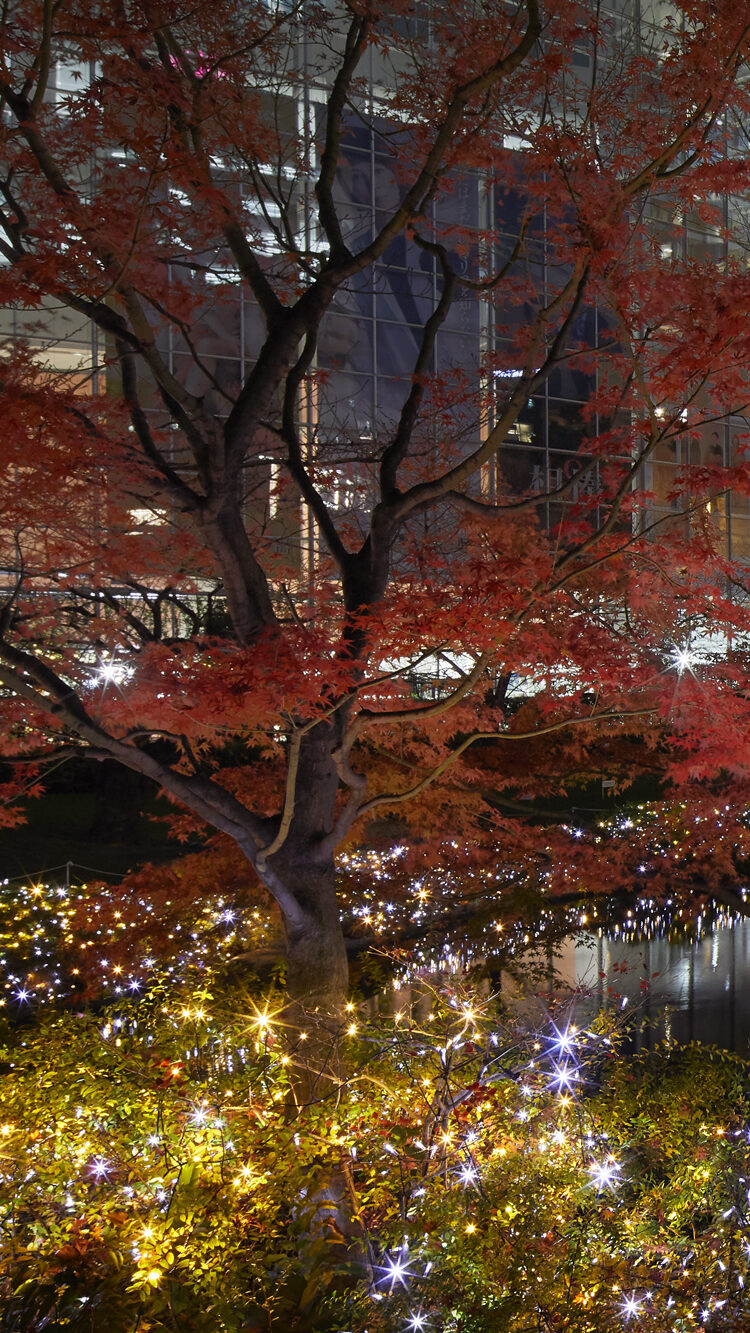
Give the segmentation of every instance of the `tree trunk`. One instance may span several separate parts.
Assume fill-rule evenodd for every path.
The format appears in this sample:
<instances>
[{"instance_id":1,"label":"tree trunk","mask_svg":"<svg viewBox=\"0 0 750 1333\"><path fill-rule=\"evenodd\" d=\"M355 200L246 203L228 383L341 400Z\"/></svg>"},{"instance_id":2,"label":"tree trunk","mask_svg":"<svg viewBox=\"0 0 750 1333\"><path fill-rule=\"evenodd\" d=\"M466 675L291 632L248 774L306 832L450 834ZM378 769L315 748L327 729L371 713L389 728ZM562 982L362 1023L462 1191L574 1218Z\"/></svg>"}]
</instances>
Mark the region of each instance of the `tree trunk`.
<instances>
[{"instance_id":1,"label":"tree trunk","mask_svg":"<svg viewBox=\"0 0 750 1333\"><path fill-rule=\"evenodd\" d=\"M286 866L283 875L286 884L293 892L303 912L302 923L284 922L286 946L288 1004L283 1017L292 1064L294 1103L301 1105L339 1094L344 1073L341 1045L345 1027L345 1007L348 989L348 964L335 887L335 870L333 860L317 866L309 857L305 865L295 859L295 863Z\"/></svg>"},{"instance_id":2,"label":"tree trunk","mask_svg":"<svg viewBox=\"0 0 750 1333\"><path fill-rule=\"evenodd\" d=\"M315 862L315 841L295 842L274 859L274 871L281 875L303 912L296 925L284 917L287 971L287 1003L283 1016L285 1045L291 1060L289 1093L286 1104L287 1119L295 1119L306 1106L329 1100L337 1102L346 1096L346 1071L342 1047L347 1022L348 964L336 893L334 858ZM365 1233L361 1224L348 1159L333 1165L325 1156L317 1163L310 1164L307 1198L311 1266L307 1268L308 1255L302 1255L308 1273L299 1313L309 1319L323 1294L372 1276ZM320 1238L327 1240L321 1250Z\"/></svg>"}]
</instances>

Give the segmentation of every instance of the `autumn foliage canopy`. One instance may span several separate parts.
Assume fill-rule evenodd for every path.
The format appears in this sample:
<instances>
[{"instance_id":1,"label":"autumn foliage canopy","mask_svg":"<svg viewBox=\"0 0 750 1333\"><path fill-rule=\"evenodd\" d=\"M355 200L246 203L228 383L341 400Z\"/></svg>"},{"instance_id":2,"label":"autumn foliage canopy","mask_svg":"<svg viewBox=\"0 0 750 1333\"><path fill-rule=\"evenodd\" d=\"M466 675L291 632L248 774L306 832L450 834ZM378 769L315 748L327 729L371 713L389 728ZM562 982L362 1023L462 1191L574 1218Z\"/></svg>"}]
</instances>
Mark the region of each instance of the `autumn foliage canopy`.
<instances>
[{"instance_id":1,"label":"autumn foliage canopy","mask_svg":"<svg viewBox=\"0 0 750 1333\"><path fill-rule=\"evenodd\" d=\"M347 982L334 879L337 848L397 837L411 849L405 865L471 857L569 891L644 881L659 892L677 879L705 891L741 873L750 775L748 667L750 519L748 185L746 62L750 32L745 5L686 0L639 26L572 0L474 5L277 4L216 0L177 13L171 4L28 0L8 7L0 24L0 293L3 299L0 667L4 818L14 819L14 795L35 792L62 751L113 759L155 781L192 826L220 833L281 909L292 997L337 1005ZM628 832L572 827L569 804L601 805L602 785L614 795L646 791L651 814Z\"/></svg>"}]
</instances>

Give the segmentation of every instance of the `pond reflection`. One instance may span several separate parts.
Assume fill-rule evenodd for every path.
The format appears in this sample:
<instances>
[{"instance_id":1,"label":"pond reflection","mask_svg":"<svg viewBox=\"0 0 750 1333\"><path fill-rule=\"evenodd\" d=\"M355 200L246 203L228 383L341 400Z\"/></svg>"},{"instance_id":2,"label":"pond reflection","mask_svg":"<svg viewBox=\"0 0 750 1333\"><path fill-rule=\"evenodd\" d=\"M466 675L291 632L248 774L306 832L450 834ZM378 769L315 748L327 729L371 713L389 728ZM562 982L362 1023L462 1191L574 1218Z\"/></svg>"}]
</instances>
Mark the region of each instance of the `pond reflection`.
<instances>
[{"instance_id":1,"label":"pond reflection","mask_svg":"<svg viewBox=\"0 0 750 1333\"><path fill-rule=\"evenodd\" d=\"M630 1027L634 1049L651 1048L665 1041L680 1043L695 1041L714 1044L750 1057L750 921L744 920L720 926L695 938L656 938L628 941L603 935L578 937L564 942L556 962L557 984L566 989L590 992L590 999L582 1002L585 1009L633 1009Z\"/></svg>"},{"instance_id":2,"label":"pond reflection","mask_svg":"<svg viewBox=\"0 0 750 1333\"><path fill-rule=\"evenodd\" d=\"M589 1023L596 1013L606 1009L623 1016L631 1050L653 1049L657 1044L698 1042L720 1046L750 1059L750 919L722 912L685 923L679 910L666 914L644 901L608 929L574 931L585 917L570 918L523 936L518 930L513 946L503 953L470 946L458 940L416 950L406 968L399 968L377 1006L380 1010L407 1011L419 1003L423 983L439 984L439 978L461 977L471 980L481 995L500 994L530 1012L562 1004L574 1010L577 1023Z\"/></svg>"}]
</instances>

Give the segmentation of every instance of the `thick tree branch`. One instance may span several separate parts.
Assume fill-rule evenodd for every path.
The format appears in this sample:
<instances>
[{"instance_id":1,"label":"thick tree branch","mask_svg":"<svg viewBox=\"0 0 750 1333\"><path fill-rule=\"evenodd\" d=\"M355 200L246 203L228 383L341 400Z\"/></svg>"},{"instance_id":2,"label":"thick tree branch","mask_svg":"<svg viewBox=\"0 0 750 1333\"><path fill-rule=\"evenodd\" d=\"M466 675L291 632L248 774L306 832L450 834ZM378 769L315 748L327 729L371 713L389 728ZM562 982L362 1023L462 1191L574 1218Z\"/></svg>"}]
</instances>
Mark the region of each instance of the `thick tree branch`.
<instances>
[{"instance_id":1,"label":"thick tree branch","mask_svg":"<svg viewBox=\"0 0 750 1333\"><path fill-rule=\"evenodd\" d=\"M346 742L348 749L362 731L370 725L415 722L444 715L469 694L479 681L486 670L491 659L489 654L482 654L477 660L472 670L464 675L459 685L447 697L422 706L378 712L364 708L359 711L347 730Z\"/></svg>"},{"instance_id":2,"label":"thick tree branch","mask_svg":"<svg viewBox=\"0 0 750 1333\"><path fill-rule=\"evenodd\" d=\"M401 803L417 796L438 778L471 746L480 741L500 741L533 740L574 726L599 723L603 721L620 720L627 718L653 715L654 708L637 710L609 710L603 713L566 719L528 732L487 732L479 731L466 738L438 765L414 786L400 793L390 793L374 797L359 807L358 816L366 814L379 807Z\"/></svg>"},{"instance_id":3,"label":"thick tree branch","mask_svg":"<svg viewBox=\"0 0 750 1333\"><path fill-rule=\"evenodd\" d=\"M414 231L412 236L419 248L437 258L440 266L442 281L442 291L437 305L424 324L417 356L412 372L412 381L410 391L402 408L393 441L383 453L380 469L380 497L387 502L395 498L397 491L397 474L399 466L407 454L424 395L425 384L424 377L430 369L433 352L438 331L445 321L452 305L455 277L445 246L427 240Z\"/></svg>"},{"instance_id":4,"label":"thick tree branch","mask_svg":"<svg viewBox=\"0 0 750 1333\"><path fill-rule=\"evenodd\" d=\"M339 161L342 121L353 76L367 45L370 29L369 19L357 14L352 19L347 33L342 59L328 98L325 141L321 156L320 171L315 187L320 225L330 247L330 259L333 264L349 261L350 254L344 240L332 193Z\"/></svg>"},{"instance_id":5,"label":"thick tree branch","mask_svg":"<svg viewBox=\"0 0 750 1333\"><path fill-rule=\"evenodd\" d=\"M465 458L430 481L417 483L387 505L381 503L379 517L383 527L391 534L418 508L422 509L440 501L474 476L492 457L504 440L535 387L544 381L555 363L582 301L589 274L589 264L581 258L559 293L537 316L535 328L526 357L526 367L499 413L497 421L483 442ZM568 306L560 325L546 351L542 351L546 327L567 301ZM533 366L540 355L543 359L538 369Z\"/></svg>"},{"instance_id":6,"label":"thick tree branch","mask_svg":"<svg viewBox=\"0 0 750 1333\"><path fill-rule=\"evenodd\" d=\"M91 717L77 693L42 661L1 639L0 647L0 684L65 726L84 743L94 757L112 757L124 766L149 777L170 795L208 824L233 838L258 873L290 921L303 923L304 916L290 891L265 865L257 866L258 850L267 835L265 823L254 815L228 791L203 775L187 776L179 773L144 750L110 734Z\"/></svg>"},{"instance_id":7,"label":"thick tree branch","mask_svg":"<svg viewBox=\"0 0 750 1333\"><path fill-rule=\"evenodd\" d=\"M293 730L289 738L287 750L287 766L284 803L277 833L270 843L258 849L257 865L262 874L265 870L268 860L282 848L290 832L294 815L301 744L304 732Z\"/></svg>"},{"instance_id":8,"label":"thick tree branch","mask_svg":"<svg viewBox=\"0 0 750 1333\"><path fill-rule=\"evenodd\" d=\"M290 474L309 507L322 534L330 553L340 568L344 569L347 559L347 552L339 535L328 507L312 480L302 454L302 448L297 425L298 399L300 386L312 363L317 345L317 329L313 329L307 335L303 349L286 381L282 414L282 431L280 437L286 452L286 459Z\"/></svg>"}]
</instances>

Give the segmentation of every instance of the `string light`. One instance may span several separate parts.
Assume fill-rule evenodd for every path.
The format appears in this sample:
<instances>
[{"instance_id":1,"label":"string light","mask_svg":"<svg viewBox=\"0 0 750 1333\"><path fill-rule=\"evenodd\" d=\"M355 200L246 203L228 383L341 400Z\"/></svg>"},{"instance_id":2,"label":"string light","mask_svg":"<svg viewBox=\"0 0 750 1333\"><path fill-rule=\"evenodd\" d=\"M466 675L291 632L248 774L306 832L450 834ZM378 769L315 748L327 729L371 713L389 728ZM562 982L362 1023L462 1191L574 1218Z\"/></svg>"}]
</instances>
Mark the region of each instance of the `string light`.
<instances>
[{"instance_id":1,"label":"string light","mask_svg":"<svg viewBox=\"0 0 750 1333\"><path fill-rule=\"evenodd\" d=\"M686 671L692 671L697 659L688 647L680 649L676 649L673 655L672 661L679 675L681 675Z\"/></svg>"},{"instance_id":2,"label":"string light","mask_svg":"<svg viewBox=\"0 0 750 1333\"><path fill-rule=\"evenodd\" d=\"M421 1333L421 1331L427 1329L429 1325L428 1318L421 1309L409 1314L405 1328L413 1333Z\"/></svg>"},{"instance_id":3,"label":"string light","mask_svg":"<svg viewBox=\"0 0 750 1333\"><path fill-rule=\"evenodd\" d=\"M536 1105L545 1107L537 1130L524 1130L514 1144L511 1129L509 1143L497 1143L494 1115L484 1120L480 1102L474 1110L468 1102L458 1121L436 1136L415 1137L403 1148L401 1138L381 1144L397 1171L417 1169L419 1151L429 1163L435 1147L447 1187L485 1191L492 1162L504 1160L510 1143L511 1161L508 1178L515 1180L521 1197L504 1204L504 1233L513 1241L521 1214L525 1172L539 1172L533 1156L557 1152L575 1181L584 1172L597 1195L615 1188L622 1177L623 1166L612 1153L576 1167L583 1145L575 1129L578 1120L564 1121L559 1101L542 1102L550 1075L583 1071L586 1057L596 1059L609 1038L600 1031L578 1030L573 1023L550 1022L547 1030L532 1030L513 1055L502 1032L495 1028L479 1031L473 1024L479 1022L478 1006L458 994L442 1014L435 1000L418 1038L413 1012L401 1009L401 1022L393 1027L392 1039L396 1063L419 1042L422 1057L434 1060L433 1080L470 1063L480 1070L476 1087L492 1088L492 1061L487 1065L489 1051L509 1069L514 1067L533 1081L533 1098L524 1099L536 1115ZM213 1110L218 1090L185 1110L183 1093L177 1100L182 1123L197 1132L188 1141L195 1146L187 1158L188 1130L165 1124L162 1133L153 1132L144 1137L147 1150L159 1149L160 1167L152 1167L148 1187L154 1210L162 1209L176 1181L195 1166L223 1171L226 1153L232 1150L231 1140L219 1142L228 1117ZM125 1183L124 1174L115 1169L116 1153L92 1155L92 1140L100 1131L88 1122L86 1109L79 1104L71 1121L81 1127L72 1138L81 1178L90 1177L130 1207L138 1229L133 1238L143 1282L156 1288L166 1277L158 1262L160 1228L155 1218L147 1220L144 1188ZM385 1257L377 1272L376 1285L389 1301L397 1303L415 1281L425 1282L432 1270L433 1242L425 1232L426 1254L404 1240ZM208 1040L227 1041L206 1003L193 999L162 1005L160 1021L173 1029L176 1041L186 1014L191 1019L200 1012ZM226 1177L236 1195L251 1199L273 1175L251 1160L243 1160L240 1145L239 1160ZM457 1190L455 1243L468 1243L484 1229L468 1210L476 1208L475 1194L463 1204ZM427 1175L417 1176L411 1195L415 1208L428 1208L437 1185L432 1166ZM107 1026L111 1032L129 1033L131 1042L145 1041L134 1024L139 1002L134 1003L128 1017L113 1013ZM629 1293L613 1306L627 1323L635 1319L651 1296ZM523 1094L519 1079L504 1082L501 1101L508 1126ZM402 1314L404 1329L428 1329L431 1320L423 1305ZM720 1145L726 1140L722 1124L706 1123L705 1140ZM338 1119L330 1128L331 1144L340 1144L345 1138L345 1121ZM584 1137L587 1156L603 1142L601 1132ZM469 1051L464 1036L466 1010L474 1010ZM267 1019L274 1011L272 1002L257 1007L257 1016ZM720 1300L707 1297L706 1310L719 1310ZM189 1071L190 1059L174 1064L173 1070ZM587 1288L579 1297L584 1306L593 1298ZM69 1209L76 1206L69 1187L65 1195ZM736 1289L742 1289L743 1273L737 1273ZM273 1058L279 1070L284 1067L281 1058ZM576 1200L574 1183L568 1198Z\"/></svg>"},{"instance_id":4,"label":"string light","mask_svg":"<svg viewBox=\"0 0 750 1333\"><path fill-rule=\"evenodd\" d=\"M112 1169L112 1164L104 1158L100 1157L95 1157L91 1163L90 1168L91 1173L97 1181L106 1180Z\"/></svg>"},{"instance_id":5,"label":"string light","mask_svg":"<svg viewBox=\"0 0 750 1333\"><path fill-rule=\"evenodd\" d=\"M601 1031L578 1030L555 1009L556 1020L530 1033L512 1060L499 1022L492 1032L482 1021L488 1006L462 993L460 981L440 983L456 989L446 1011L445 996L431 996L431 1011L417 1023L410 1001L399 995L392 1039L398 1060L415 1060L420 1116L435 1103L447 1072L472 1068L476 1095L495 1094L505 1108L507 1143L492 1140L493 1112L487 1111L486 1125L470 1097L446 1115L447 1129L436 1126L428 1135L420 1120L421 1137L405 1147L395 1128L380 1160L386 1171L415 1171L414 1162L424 1160L424 1170L407 1192L412 1216L418 1218L439 1189L454 1191L456 1226L446 1249L478 1234L478 1223L465 1217L483 1206L475 1191L484 1191L493 1171L504 1161L512 1162L521 1190L525 1171L540 1170L537 1153L562 1164L579 1186L591 1184L590 1207L595 1208L593 1195L614 1190L631 1167L608 1155L600 1159L603 1139L596 1137L576 1159L576 1115L565 1116L570 1104L581 1109L577 1088L586 1084L587 1059L596 1060L609 1039ZM183 1086L175 1095L181 1113L161 1134L140 1132L137 1148L143 1159L144 1184L139 1184L130 1160L118 1151L115 1133L90 1122L85 1113L54 1130L57 1153L71 1153L70 1179L58 1197L68 1210L82 1209L75 1197L94 1182L129 1212L143 1232L135 1234L138 1244L152 1239L142 1225L149 1208L162 1220L179 1171L198 1163L207 1170L224 1171L232 1189L250 1195L264 1184L264 1173L242 1160L242 1131L235 1133L231 1108L226 1118L215 1113L218 1094L209 1088L215 1066L227 1070L232 1059L239 1068L253 1059L254 1041L282 1023L272 1000L257 1006L249 1024L255 1036L248 1043L246 1019L243 1037L230 1037L212 1012L214 1006L196 995L182 995L173 981L157 1020L178 1045L167 1051L158 1078L163 1086L170 1077ZM149 954L151 978L123 980L123 990L146 994L145 1005L123 1001L122 1014L109 1006L100 1022L103 1042L147 1043L134 1026L165 982L155 959ZM383 1264L376 1282L396 1302L416 1279L423 1282L428 1274L422 1250L400 1246ZM677 904L658 907L645 901L624 918L620 937L635 938L659 919L659 912L677 917ZM57 890L36 884L24 900L40 919L51 920ZM628 1322L639 1314L648 1298L634 1293L611 1305ZM257 1115L273 1125L271 1096L284 1097L285 1082L277 1088L270 1083L267 1098ZM286 1071L289 1057L263 1048L264 1069ZM342 1025L342 1032L356 1028L365 1043L372 1040L364 1006L360 1006L360 1020ZM142 1267L147 1279L157 1272L156 1286L165 1273L154 1265L161 1253L154 1244ZM227 1122L239 1147L235 1164L225 1169L231 1141L219 1142ZM428 1327L428 1317L421 1308L403 1317L407 1327ZM201 1068L197 1091L206 1101L191 1102L189 1082ZM711 1142L722 1143L722 1127L710 1123L705 1134ZM338 1123L330 1136L333 1144L343 1143L347 1126ZM33 1000L31 984L15 982L10 994L23 990ZM108 951L111 998L116 964ZM518 1226L517 1214L507 1216L508 1235ZM522 1098L525 1105L523 1127L515 1119ZM409 1094L402 1092L406 1120L409 1116ZM719 1309L719 1302L706 1298L705 1309ZM736 1287L741 1290L745 1276L736 1273ZM124 1183L131 1173L137 1186ZM548 1094L565 1092L553 1101Z\"/></svg>"},{"instance_id":6,"label":"string light","mask_svg":"<svg viewBox=\"0 0 750 1333\"><path fill-rule=\"evenodd\" d=\"M477 1185L479 1178L479 1174L476 1167L473 1162L466 1162L458 1170L457 1174L458 1178L464 1187L473 1186Z\"/></svg>"},{"instance_id":7,"label":"string light","mask_svg":"<svg viewBox=\"0 0 750 1333\"><path fill-rule=\"evenodd\" d=\"M407 1287L407 1282L415 1276L413 1268L409 1265L407 1252L404 1250L386 1258L386 1264L379 1266L384 1275L379 1283L388 1283L390 1292L397 1286Z\"/></svg>"},{"instance_id":8,"label":"string light","mask_svg":"<svg viewBox=\"0 0 750 1333\"><path fill-rule=\"evenodd\" d=\"M596 1188L598 1194L606 1189L613 1189L619 1181L621 1166L614 1158L610 1157L604 1161L590 1164L588 1168L592 1177L592 1183Z\"/></svg>"}]
</instances>

